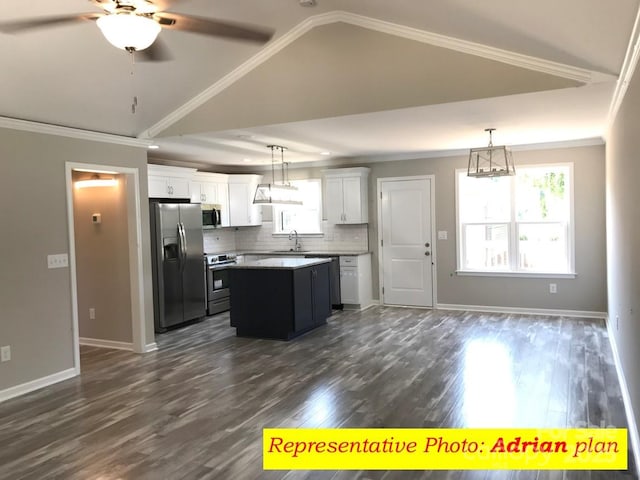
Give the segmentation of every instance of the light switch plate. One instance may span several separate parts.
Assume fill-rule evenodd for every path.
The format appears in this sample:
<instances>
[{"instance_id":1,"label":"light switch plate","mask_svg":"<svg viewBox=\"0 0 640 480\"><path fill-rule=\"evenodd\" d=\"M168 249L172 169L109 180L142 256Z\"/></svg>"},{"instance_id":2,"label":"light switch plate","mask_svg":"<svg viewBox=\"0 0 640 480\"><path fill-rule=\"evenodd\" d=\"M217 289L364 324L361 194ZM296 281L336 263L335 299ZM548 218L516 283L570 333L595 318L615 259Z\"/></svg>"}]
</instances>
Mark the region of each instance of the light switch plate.
<instances>
[{"instance_id":1,"label":"light switch plate","mask_svg":"<svg viewBox=\"0 0 640 480\"><path fill-rule=\"evenodd\" d=\"M448 232L446 231L438 231L438 240L447 240L448 238Z\"/></svg>"},{"instance_id":2,"label":"light switch plate","mask_svg":"<svg viewBox=\"0 0 640 480\"><path fill-rule=\"evenodd\" d=\"M2 362L6 362L11 360L11 347L9 346L4 346L0 347L0 361Z\"/></svg>"},{"instance_id":3,"label":"light switch plate","mask_svg":"<svg viewBox=\"0 0 640 480\"><path fill-rule=\"evenodd\" d=\"M64 268L68 267L68 254L64 253L62 254L55 254L47 256L47 263L49 269L60 268Z\"/></svg>"}]
</instances>

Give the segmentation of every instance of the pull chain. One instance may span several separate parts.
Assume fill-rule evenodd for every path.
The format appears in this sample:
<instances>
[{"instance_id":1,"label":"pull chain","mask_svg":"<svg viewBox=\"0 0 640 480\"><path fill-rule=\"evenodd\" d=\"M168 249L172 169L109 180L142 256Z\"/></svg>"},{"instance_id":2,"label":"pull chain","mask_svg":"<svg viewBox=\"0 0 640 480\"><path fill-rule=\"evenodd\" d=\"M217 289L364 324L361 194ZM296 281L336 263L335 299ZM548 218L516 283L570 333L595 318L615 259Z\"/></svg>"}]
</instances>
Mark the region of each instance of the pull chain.
<instances>
[{"instance_id":1,"label":"pull chain","mask_svg":"<svg viewBox=\"0 0 640 480\"><path fill-rule=\"evenodd\" d=\"M135 93L135 49L126 49L130 53L131 59L131 68L130 72L131 86L132 97L131 112L135 116L138 104L138 99Z\"/></svg>"}]
</instances>

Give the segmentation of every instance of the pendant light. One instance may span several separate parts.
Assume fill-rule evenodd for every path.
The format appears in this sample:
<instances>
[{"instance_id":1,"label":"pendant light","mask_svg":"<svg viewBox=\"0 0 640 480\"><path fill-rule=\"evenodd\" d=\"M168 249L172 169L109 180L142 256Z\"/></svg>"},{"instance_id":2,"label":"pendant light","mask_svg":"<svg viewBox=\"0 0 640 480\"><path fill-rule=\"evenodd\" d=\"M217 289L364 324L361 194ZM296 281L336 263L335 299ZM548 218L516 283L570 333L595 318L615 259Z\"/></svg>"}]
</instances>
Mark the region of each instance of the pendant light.
<instances>
[{"instance_id":1,"label":"pendant light","mask_svg":"<svg viewBox=\"0 0 640 480\"><path fill-rule=\"evenodd\" d=\"M270 205L276 205L280 204L287 205L302 205L302 201L299 197L299 192L297 188L289 184L288 175L284 172L288 171L288 163L284 163L284 151L286 147L275 145L266 146L271 150L271 159L272 179L271 183L263 184L258 184L254 197L253 204ZM280 152L280 159L282 175L282 183L278 184L275 180L275 165L277 162L275 154L277 150Z\"/></svg>"},{"instance_id":2,"label":"pendant light","mask_svg":"<svg viewBox=\"0 0 640 480\"><path fill-rule=\"evenodd\" d=\"M496 130L495 128L488 128L484 130L489 133L489 143L487 147L475 148L470 149L468 168L468 176L473 177L491 177L516 175L515 168L511 150L505 146L494 146L492 140L492 132Z\"/></svg>"}]
</instances>

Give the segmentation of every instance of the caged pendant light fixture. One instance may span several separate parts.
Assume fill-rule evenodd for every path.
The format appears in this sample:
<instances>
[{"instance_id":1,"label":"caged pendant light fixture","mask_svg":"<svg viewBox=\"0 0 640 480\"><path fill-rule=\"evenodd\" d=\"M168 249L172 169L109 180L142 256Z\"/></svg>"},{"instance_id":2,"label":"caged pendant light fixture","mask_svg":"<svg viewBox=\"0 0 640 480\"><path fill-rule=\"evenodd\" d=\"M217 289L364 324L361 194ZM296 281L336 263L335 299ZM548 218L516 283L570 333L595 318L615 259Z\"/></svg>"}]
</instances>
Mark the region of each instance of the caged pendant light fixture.
<instances>
[{"instance_id":1,"label":"caged pendant light fixture","mask_svg":"<svg viewBox=\"0 0 640 480\"><path fill-rule=\"evenodd\" d=\"M489 133L489 143L487 147L475 148L470 149L468 168L468 176L473 177L485 177L508 176L516 174L512 153L508 147L504 146L494 146L492 140L492 132L496 130L495 128L488 128L484 130Z\"/></svg>"},{"instance_id":2,"label":"caged pendant light fixture","mask_svg":"<svg viewBox=\"0 0 640 480\"><path fill-rule=\"evenodd\" d=\"M272 182L267 184L259 184L256 190L254 197L253 204L270 205L276 205L280 204L289 205L302 205L303 203L298 194L298 189L290 184L288 180L288 163L284 163L284 151L286 147L275 145L266 146L271 150L271 156ZM282 175L282 183L278 184L275 180L276 151L280 151L280 159Z\"/></svg>"}]
</instances>

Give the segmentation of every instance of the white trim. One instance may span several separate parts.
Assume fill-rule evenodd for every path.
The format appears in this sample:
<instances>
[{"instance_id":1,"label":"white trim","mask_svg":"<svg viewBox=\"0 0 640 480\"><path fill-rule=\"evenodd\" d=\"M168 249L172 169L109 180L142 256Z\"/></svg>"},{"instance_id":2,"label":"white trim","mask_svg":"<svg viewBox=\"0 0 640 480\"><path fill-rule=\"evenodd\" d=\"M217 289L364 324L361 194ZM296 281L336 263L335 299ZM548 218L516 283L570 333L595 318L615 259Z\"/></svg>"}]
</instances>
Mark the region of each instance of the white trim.
<instances>
[{"instance_id":1,"label":"white trim","mask_svg":"<svg viewBox=\"0 0 640 480\"><path fill-rule=\"evenodd\" d=\"M435 201L436 197L435 190L435 175L423 175L419 176L395 177L382 177L377 179L376 201L377 207L378 236L376 248L378 253L379 301L378 305L385 305L383 291L384 283L383 256L381 244L381 240L383 237L382 212L382 208L380 200L382 184L384 182L422 180L430 180L430 186L431 230L430 235L432 270L432 306L416 306L416 308L433 308L437 303L437 260L436 262L437 254L436 214Z\"/></svg>"},{"instance_id":2,"label":"white trim","mask_svg":"<svg viewBox=\"0 0 640 480\"><path fill-rule=\"evenodd\" d=\"M636 474L639 479L640 477L640 435L633 410L633 406L625 375L622 367L622 363L619 354L612 325L610 323L608 315L605 320L609 338L609 342L611 346L616 370L622 394L628 426L628 430L631 441L631 449L635 458Z\"/></svg>"},{"instance_id":3,"label":"white trim","mask_svg":"<svg viewBox=\"0 0 640 480\"><path fill-rule=\"evenodd\" d=\"M620 74L616 83L608 114L607 122L610 128L614 122L619 109L621 105L638 63L640 59L640 7L639 8L635 20L632 32L629 41Z\"/></svg>"},{"instance_id":4,"label":"white trim","mask_svg":"<svg viewBox=\"0 0 640 480\"><path fill-rule=\"evenodd\" d=\"M72 162L66 162L65 171L67 194L67 216L69 243L69 261L71 280L72 314L72 333L74 349L74 367L80 374L80 367L78 311L78 301L75 236L72 173L74 169L108 169L121 174L127 175L129 181L126 183L132 188L133 198L126 192L127 203L128 225L136 225L134 232L129 229L129 263L131 284L130 286L132 322L132 348L135 353L146 353L146 314L144 300L144 286L141 217L140 189L139 184L140 176L137 168L100 164L88 164Z\"/></svg>"},{"instance_id":5,"label":"white trim","mask_svg":"<svg viewBox=\"0 0 640 480\"><path fill-rule=\"evenodd\" d=\"M572 317L596 319L606 319L606 312L571 310L518 307L488 306L452 304L438 304L435 308L441 310L453 310L479 312L496 313L509 313L531 315L540 315L555 316Z\"/></svg>"},{"instance_id":6,"label":"white trim","mask_svg":"<svg viewBox=\"0 0 640 480\"><path fill-rule=\"evenodd\" d=\"M524 272L498 271L482 271L460 270L456 270L456 275L459 276L492 277L502 277L525 278L558 278L573 279L577 277L577 273L562 273Z\"/></svg>"},{"instance_id":7,"label":"white trim","mask_svg":"<svg viewBox=\"0 0 640 480\"><path fill-rule=\"evenodd\" d=\"M104 133L56 125L23 120L6 117L0 117L0 128L5 128L10 129L65 137L107 143L136 147L142 148L146 148L152 143L150 140L123 136Z\"/></svg>"},{"instance_id":8,"label":"white trim","mask_svg":"<svg viewBox=\"0 0 640 480\"><path fill-rule=\"evenodd\" d=\"M558 162L556 163L524 164L517 167L516 172L529 169L534 169L546 167L564 167L569 169L569 212L570 216L568 224L567 237L568 272L549 273L543 272L529 272L525 270L518 270L514 269L493 271L489 270L470 270L462 268L465 263L463 259L465 240L460 219L459 184L460 174L467 173L467 168L458 168L454 169L455 186L456 253L456 274L460 276L483 276L506 277L541 278L573 278L577 276L575 269L575 188L574 184L575 180L574 162ZM518 249L519 245L517 233L518 226L523 223L559 223L554 221L547 221L517 222L515 207L517 194L516 187L517 174L509 178L510 218L508 222L501 221L485 222L467 222L466 225L484 225L488 224L501 225L507 225L509 233L510 268L518 268Z\"/></svg>"},{"instance_id":9,"label":"white trim","mask_svg":"<svg viewBox=\"0 0 640 480\"><path fill-rule=\"evenodd\" d=\"M500 62L507 64L588 84L615 80L614 76L606 73L590 70L517 53L409 27L343 11L334 11L309 17L275 40L267 45L255 55L203 91L140 134L138 138L153 138L227 88L315 27L341 22L400 37Z\"/></svg>"},{"instance_id":10,"label":"white trim","mask_svg":"<svg viewBox=\"0 0 640 480\"><path fill-rule=\"evenodd\" d=\"M80 336L79 341L80 345L120 350L133 351L133 344L130 342L124 342L108 340L97 339L81 337Z\"/></svg>"},{"instance_id":11,"label":"white trim","mask_svg":"<svg viewBox=\"0 0 640 480\"><path fill-rule=\"evenodd\" d=\"M156 342L155 342L145 345L144 349L144 353L148 353L150 352L157 351L158 350L158 346Z\"/></svg>"},{"instance_id":12,"label":"white trim","mask_svg":"<svg viewBox=\"0 0 640 480\"><path fill-rule=\"evenodd\" d=\"M34 391L77 376L80 373L74 368L64 370L35 380L11 387L4 390L0 391L0 402L2 402Z\"/></svg>"}]
</instances>

